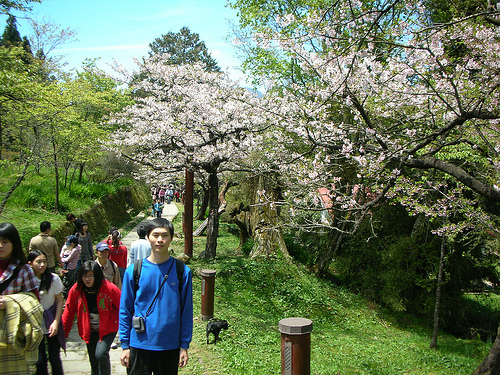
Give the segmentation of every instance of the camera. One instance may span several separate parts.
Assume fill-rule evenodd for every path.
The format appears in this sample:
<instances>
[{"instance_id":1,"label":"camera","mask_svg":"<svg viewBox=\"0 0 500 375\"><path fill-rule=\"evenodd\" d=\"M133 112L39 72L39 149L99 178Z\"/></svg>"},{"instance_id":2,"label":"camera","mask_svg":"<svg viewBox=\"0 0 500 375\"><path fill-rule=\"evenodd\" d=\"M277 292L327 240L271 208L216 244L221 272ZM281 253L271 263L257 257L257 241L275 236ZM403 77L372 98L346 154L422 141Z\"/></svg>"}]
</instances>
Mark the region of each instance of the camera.
<instances>
[{"instance_id":1,"label":"camera","mask_svg":"<svg viewBox=\"0 0 500 375\"><path fill-rule=\"evenodd\" d=\"M133 327L137 333L141 333L145 332L145 321L143 317L138 317L134 316L132 321L133 325Z\"/></svg>"}]
</instances>

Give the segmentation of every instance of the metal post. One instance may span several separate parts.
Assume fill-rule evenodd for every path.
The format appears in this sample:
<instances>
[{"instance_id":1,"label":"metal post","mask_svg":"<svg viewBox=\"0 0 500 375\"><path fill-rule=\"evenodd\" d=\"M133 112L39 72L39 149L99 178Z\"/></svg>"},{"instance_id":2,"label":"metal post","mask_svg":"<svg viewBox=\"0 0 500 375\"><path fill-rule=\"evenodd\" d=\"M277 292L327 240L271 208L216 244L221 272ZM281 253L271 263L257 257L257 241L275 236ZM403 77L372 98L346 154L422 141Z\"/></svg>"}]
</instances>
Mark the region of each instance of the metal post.
<instances>
[{"instance_id":1,"label":"metal post","mask_svg":"<svg viewBox=\"0 0 500 375\"><path fill-rule=\"evenodd\" d=\"M193 207L194 173L186 168L185 173L185 188L184 201L183 226L185 239L184 246L184 253L192 259L193 253Z\"/></svg>"},{"instance_id":2,"label":"metal post","mask_svg":"<svg viewBox=\"0 0 500 375\"><path fill-rule=\"evenodd\" d=\"M279 330L281 333L281 375L310 375L310 333L312 330L312 320L301 318L288 318L280 320L279 325Z\"/></svg>"},{"instance_id":3,"label":"metal post","mask_svg":"<svg viewBox=\"0 0 500 375\"><path fill-rule=\"evenodd\" d=\"M205 269L201 270L202 282L201 305L201 317L203 321L210 320L214 315L214 291L216 271L214 270Z\"/></svg>"}]
</instances>

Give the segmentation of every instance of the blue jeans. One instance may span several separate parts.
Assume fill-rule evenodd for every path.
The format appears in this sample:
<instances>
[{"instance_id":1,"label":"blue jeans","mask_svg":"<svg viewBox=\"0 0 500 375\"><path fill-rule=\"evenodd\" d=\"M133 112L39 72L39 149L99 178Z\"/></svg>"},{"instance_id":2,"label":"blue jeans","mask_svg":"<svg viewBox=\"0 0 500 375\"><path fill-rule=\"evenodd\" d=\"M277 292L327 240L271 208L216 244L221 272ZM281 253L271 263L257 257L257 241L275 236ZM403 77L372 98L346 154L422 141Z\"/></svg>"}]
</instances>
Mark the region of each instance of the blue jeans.
<instances>
[{"instance_id":1,"label":"blue jeans","mask_svg":"<svg viewBox=\"0 0 500 375\"><path fill-rule=\"evenodd\" d=\"M118 267L120 275L121 281L123 282L124 273L126 269L125 267Z\"/></svg>"},{"instance_id":2,"label":"blue jeans","mask_svg":"<svg viewBox=\"0 0 500 375\"><path fill-rule=\"evenodd\" d=\"M91 367L91 375L111 375L111 366L109 353L110 347L113 342L116 335L116 332L107 335L103 337L102 341L99 341L99 332L92 332L90 337L89 344L87 344L87 350Z\"/></svg>"}]
</instances>

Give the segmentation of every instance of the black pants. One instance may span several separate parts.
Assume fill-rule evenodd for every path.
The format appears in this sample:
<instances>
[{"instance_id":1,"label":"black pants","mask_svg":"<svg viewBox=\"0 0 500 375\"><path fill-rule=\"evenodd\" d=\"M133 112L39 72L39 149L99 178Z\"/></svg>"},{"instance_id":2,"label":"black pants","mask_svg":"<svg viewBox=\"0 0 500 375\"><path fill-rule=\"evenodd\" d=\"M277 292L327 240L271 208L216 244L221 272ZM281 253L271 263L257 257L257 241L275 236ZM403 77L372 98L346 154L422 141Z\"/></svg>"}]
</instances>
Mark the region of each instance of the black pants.
<instances>
[{"instance_id":1,"label":"black pants","mask_svg":"<svg viewBox=\"0 0 500 375\"><path fill-rule=\"evenodd\" d=\"M127 370L127 374L132 375L178 375L178 368L180 349L161 351L154 351L132 348L131 346L130 351L130 365Z\"/></svg>"},{"instance_id":2,"label":"black pants","mask_svg":"<svg viewBox=\"0 0 500 375\"><path fill-rule=\"evenodd\" d=\"M48 375L47 362L47 354L45 348L45 343L47 340L48 348L49 360L51 364L52 374L55 375L64 375L60 354L60 345L57 336L51 337L45 335L39 346L39 355L37 363L36 362L37 375Z\"/></svg>"},{"instance_id":3,"label":"black pants","mask_svg":"<svg viewBox=\"0 0 500 375\"><path fill-rule=\"evenodd\" d=\"M74 284L75 284L77 275L77 270L76 268L73 270L69 270L64 274L62 279L63 287L63 295L65 299L67 299L69 291Z\"/></svg>"}]
</instances>

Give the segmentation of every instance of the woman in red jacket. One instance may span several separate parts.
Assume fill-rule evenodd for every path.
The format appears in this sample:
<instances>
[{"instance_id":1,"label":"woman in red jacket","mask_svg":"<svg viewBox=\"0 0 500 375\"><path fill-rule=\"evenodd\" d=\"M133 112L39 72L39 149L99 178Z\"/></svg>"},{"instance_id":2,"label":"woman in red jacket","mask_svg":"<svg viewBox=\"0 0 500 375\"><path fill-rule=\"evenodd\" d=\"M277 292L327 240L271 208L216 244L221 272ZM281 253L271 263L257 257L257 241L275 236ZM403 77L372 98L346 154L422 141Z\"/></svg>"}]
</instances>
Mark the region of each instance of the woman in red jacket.
<instances>
[{"instance_id":1,"label":"woman in red jacket","mask_svg":"<svg viewBox=\"0 0 500 375\"><path fill-rule=\"evenodd\" d=\"M121 236L119 231L116 230L111 233L111 245L108 243L110 251L109 252L109 259L116 263L120 273L120 277L122 281L123 279L124 273L127 266L127 247L122 244L120 240Z\"/></svg>"},{"instance_id":2,"label":"woman in red jacket","mask_svg":"<svg viewBox=\"0 0 500 375\"><path fill-rule=\"evenodd\" d=\"M101 268L96 262L89 260L84 263L78 271L77 282L70 290L62 318L63 327L67 338L71 330L75 314L77 314L77 324L80 337L86 342L92 375L110 375L111 369L109 351L118 330L118 317L121 291L114 284L105 280Z\"/></svg>"}]
</instances>

